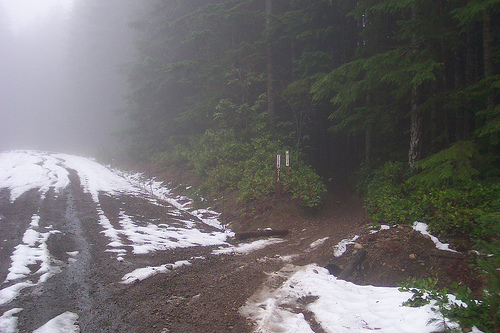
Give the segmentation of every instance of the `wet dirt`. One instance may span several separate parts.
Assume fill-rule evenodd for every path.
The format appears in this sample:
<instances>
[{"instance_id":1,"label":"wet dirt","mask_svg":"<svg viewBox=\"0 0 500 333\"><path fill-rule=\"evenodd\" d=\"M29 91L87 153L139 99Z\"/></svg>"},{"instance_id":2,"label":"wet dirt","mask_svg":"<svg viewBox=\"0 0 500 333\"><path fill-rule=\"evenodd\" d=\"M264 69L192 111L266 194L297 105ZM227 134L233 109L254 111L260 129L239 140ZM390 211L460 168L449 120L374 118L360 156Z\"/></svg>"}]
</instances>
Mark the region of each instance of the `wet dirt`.
<instances>
[{"instance_id":1,"label":"wet dirt","mask_svg":"<svg viewBox=\"0 0 500 333\"><path fill-rule=\"evenodd\" d=\"M350 260L355 246L349 245L345 254L338 258L334 256L334 248L341 240L359 235L357 242L367 250L367 258L348 280L356 283L383 286L394 286L409 276L422 278L437 277L443 286L454 281L479 288L480 283L467 268L465 255L449 253L437 250L429 239L409 227L403 226L371 233L371 222L364 212L361 200L346 183L333 185L325 203L318 211L308 211L301 208L292 200L285 197L264 200L245 207L237 205L235 201L221 201L214 208L221 212L223 222L236 232L251 231L260 228L287 229L289 233L282 243L274 244L246 255L212 255L213 247L196 247L153 252L148 254L134 255L129 251L122 261L118 261L115 254L105 251L108 241L103 234L91 196L82 190L77 177L73 173L70 186L60 194L49 192L42 201L35 191L29 191L11 205L6 190L0 191L0 209L2 220L0 258L0 280L5 280L14 247L20 243L32 215L38 212L40 216L40 229L61 231L51 235L47 244L57 273L44 282L23 290L16 299L0 307L0 314L15 307L24 309L18 314L18 328L20 332L31 332L59 314L69 311L79 314L80 332L253 332L253 323L241 316L240 309L251 296L259 290L269 274L278 271L289 263L297 266L315 263L324 267L331 263L342 269ZM120 284L122 276L136 268L174 263L179 260L190 260L191 264L132 284ZM156 218L162 213L132 198L127 198L126 206L130 213ZM111 214L116 211L116 205L123 205L123 198L108 197L101 199L101 209ZM317 333L322 331L321 326L311 325ZM319 239L320 245L311 247Z\"/></svg>"}]
</instances>

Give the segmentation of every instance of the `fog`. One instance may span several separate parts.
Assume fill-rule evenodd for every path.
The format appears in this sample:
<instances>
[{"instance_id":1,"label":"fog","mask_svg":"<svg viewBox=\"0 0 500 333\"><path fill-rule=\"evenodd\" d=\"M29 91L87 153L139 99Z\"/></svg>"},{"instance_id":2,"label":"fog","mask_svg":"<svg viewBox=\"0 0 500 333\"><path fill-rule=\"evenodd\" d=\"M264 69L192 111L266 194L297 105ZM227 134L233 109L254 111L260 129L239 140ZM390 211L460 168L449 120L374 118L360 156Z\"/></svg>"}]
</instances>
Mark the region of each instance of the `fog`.
<instances>
[{"instance_id":1,"label":"fog","mask_svg":"<svg viewBox=\"0 0 500 333\"><path fill-rule=\"evenodd\" d=\"M9 14L7 2L21 0L0 0L0 150L23 149L34 149L93 155L103 151L115 151L120 149L123 142L119 134L127 126L124 97L127 92L126 77L119 71L134 59L133 42L133 30L127 26L142 10L146 10L145 0L74 0L70 10L61 5L53 5L42 14L34 15L29 24L16 24L16 17Z\"/></svg>"}]
</instances>

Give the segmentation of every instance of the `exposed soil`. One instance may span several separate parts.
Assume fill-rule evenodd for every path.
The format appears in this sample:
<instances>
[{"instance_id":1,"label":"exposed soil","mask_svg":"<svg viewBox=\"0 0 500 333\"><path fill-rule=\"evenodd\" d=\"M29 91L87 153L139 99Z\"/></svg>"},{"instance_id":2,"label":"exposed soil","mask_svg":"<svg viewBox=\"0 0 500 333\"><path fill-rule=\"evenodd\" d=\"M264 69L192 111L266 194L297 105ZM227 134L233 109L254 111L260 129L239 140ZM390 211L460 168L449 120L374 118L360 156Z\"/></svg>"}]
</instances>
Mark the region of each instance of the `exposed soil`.
<instances>
[{"instance_id":1,"label":"exposed soil","mask_svg":"<svg viewBox=\"0 0 500 333\"><path fill-rule=\"evenodd\" d=\"M144 323L136 332L251 332L253 324L239 314L239 310L250 296L259 290L269 274L282 268L286 263L281 259L285 256L292 256L291 263L297 265L317 264L325 267L330 264L342 270L350 260L355 250L353 245L349 245L345 254L338 258L333 255L334 246L340 241L358 235L357 242L368 252L363 264L347 279L355 283L382 286L396 286L408 277L427 278L438 278L438 287L449 286L453 281L470 286L474 290L479 290L481 283L467 264L467 254L437 250L430 238L412 230L410 226L398 226L371 234L372 224L362 207L362 201L346 182L332 185L325 203L319 210L311 211L304 210L291 200L285 197L263 200L244 207L238 206L229 194L213 208L223 213L222 219L234 232L247 232L262 228L287 229L290 233L284 237L285 242L273 245L247 255L232 255L212 256L209 249L191 249L193 256L204 256L205 260L198 260L191 266L182 268L167 275L158 275L128 287L116 294L115 301L119 306L131 309L128 320ZM174 262L176 257L174 252L161 253L158 262ZM311 322L311 328L317 332L324 332L317 323ZM313 248L309 245L315 241L326 238L322 244ZM176 178L169 174L169 179Z\"/></svg>"},{"instance_id":2,"label":"exposed soil","mask_svg":"<svg viewBox=\"0 0 500 333\"><path fill-rule=\"evenodd\" d=\"M338 258L334 257L334 248L341 240L359 235L357 242L367 250L366 261L347 279L355 283L382 286L395 286L407 277L438 277L440 286L447 286L453 281L468 285L473 289L480 288L480 283L468 267L465 255L437 250L431 240L405 225L370 234L371 223L363 210L362 201L346 183L331 184L325 204L318 210L310 211L300 208L297 203L284 196L239 206L233 194L228 193L212 208L222 213L222 222L236 232L252 231L261 228L285 229L289 231L282 243L271 245L246 255L213 255L210 247L191 248L157 252L138 256L127 254L125 262L118 262L114 255L103 251L107 241L98 228L88 228L98 219L90 196L82 192L78 182L72 179L72 186L59 196L49 192L47 200L54 202L40 212L41 218L63 232L48 244L54 257L61 262L68 262L68 251L79 250L78 264L62 266L63 272L55 275L39 288L25 290L17 299L0 309L5 311L13 307L24 308L19 317L19 332L29 332L64 311L70 310L79 314L81 332L253 332L253 323L240 315L239 310L252 295L259 291L270 275L288 264L300 266L315 263L321 266L334 265L342 270L353 256L354 245L349 245L345 254ZM5 221L28 220L40 203L35 192L30 192L13 205L9 205L7 193L0 193L0 202ZM164 265L188 258L192 264L130 284L119 283L124 274L140 267ZM7 259L16 243L7 240L23 237L13 223L11 228L1 230L0 235L5 240L0 252L0 268L5 272ZM126 209L138 216L158 215L154 208L129 199ZM115 216L116 202L110 198L101 197L101 209ZM191 180L176 175L161 173L150 174L187 183ZM321 326L305 313L305 317L311 319L311 328L316 332L323 332ZM311 247L312 242L324 240L319 246ZM283 282L278 279L271 282L277 285Z\"/></svg>"}]
</instances>

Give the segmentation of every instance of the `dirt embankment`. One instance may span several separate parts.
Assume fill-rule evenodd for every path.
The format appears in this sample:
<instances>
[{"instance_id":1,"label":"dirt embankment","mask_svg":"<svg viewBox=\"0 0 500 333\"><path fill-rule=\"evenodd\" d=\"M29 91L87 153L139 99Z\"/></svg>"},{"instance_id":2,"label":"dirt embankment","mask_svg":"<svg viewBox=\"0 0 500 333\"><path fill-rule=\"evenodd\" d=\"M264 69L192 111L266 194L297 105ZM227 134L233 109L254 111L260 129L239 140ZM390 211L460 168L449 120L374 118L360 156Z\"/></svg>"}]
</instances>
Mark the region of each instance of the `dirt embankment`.
<instances>
[{"instance_id":1,"label":"dirt embankment","mask_svg":"<svg viewBox=\"0 0 500 333\"><path fill-rule=\"evenodd\" d=\"M283 229L290 230L283 243L275 244L247 255L210 255L210 249L195 249L179 251L168 251L157 255L153 261L159 263L174 262L182 251L191 251L193 256L202 256L206 259L194 261L193 265L175 271L167 275L158 275L120 290L114 300L117 305L128 309L127 322L139 321L143 323L136 332L252 332L252 324L239 315L239 310L250 296L258 291L267 276L285 266L284 257L290 258L288 262L297 265L317 264L325 267L329 264L343 270L353 255L354 245L348 245L345 254L335 258L334 248L342 240L359 236L355 242L367 250L367 257L348 279L354 283L381 286L395 286L408 277L427 278L438 278L438 286L449 286L453 281L468 285L474 290L479 290L481 282L467 264L465 254L437 250L434 244L429 238L407 226L398 226L372 233L372 225L363 208L362 201L347 183L332 185L324 205L318 210L310 211L302 209L294 202L286 197L268 199L243 206L237 204L234 193L227 193L213 208L222 213L222 219L234 232L245 232L264 228ZM167 173L157 173L161 178L175 180L180 183L187 183L189 176ZM319 246L310 246L319 239ZM187 253L182 253L181 257L186 258Z\"/></svg>"}]
</instances>

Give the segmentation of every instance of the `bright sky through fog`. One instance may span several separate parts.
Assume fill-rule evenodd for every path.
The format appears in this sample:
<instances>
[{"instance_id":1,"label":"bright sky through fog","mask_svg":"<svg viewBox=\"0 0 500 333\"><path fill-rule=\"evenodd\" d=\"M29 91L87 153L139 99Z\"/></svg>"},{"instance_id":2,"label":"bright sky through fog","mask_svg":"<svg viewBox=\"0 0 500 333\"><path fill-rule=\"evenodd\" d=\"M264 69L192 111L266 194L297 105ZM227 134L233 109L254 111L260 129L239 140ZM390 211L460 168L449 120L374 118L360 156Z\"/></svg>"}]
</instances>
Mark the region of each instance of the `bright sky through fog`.
<instances>
[{"instance_id":1,"label":"bright sky through fog","mask_svg":"<svg viewBox=\"0 0 500 333\"><path fill-rule=\"evenodd\" d=\"M0 0L0 10L5 10L4 14L8 22L9 27L15 32L27 30L36 27L36 23L42 22L49 17L50 13L56 10L62 10L69 12L73 5L74 0Z\"/></svg>"}]
</instances>

